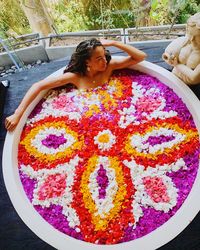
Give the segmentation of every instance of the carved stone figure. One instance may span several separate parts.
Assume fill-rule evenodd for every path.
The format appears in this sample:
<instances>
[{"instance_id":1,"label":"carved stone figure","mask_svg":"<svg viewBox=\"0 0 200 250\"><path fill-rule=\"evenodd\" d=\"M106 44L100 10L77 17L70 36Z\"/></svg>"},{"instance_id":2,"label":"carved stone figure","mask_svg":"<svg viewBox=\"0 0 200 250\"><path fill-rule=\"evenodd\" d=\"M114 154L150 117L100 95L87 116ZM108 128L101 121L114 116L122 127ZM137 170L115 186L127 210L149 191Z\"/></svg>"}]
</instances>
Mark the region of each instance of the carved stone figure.
<instances>
[{"instance_id":1,"label":"carved stone figure","mask_svg":"<svg viewBox=\"0 0 200 250\"><path fill-rule=\"evenodd\" d=\"M176 39L169 44L165 50L162 56L166 63L170 64L174 67L172 72L184 82L189 85L193 85L200 84L200 13L196 13L196 14L190 17L187 22L186 35L182 37Z\"/></svg>"}]
</instances>

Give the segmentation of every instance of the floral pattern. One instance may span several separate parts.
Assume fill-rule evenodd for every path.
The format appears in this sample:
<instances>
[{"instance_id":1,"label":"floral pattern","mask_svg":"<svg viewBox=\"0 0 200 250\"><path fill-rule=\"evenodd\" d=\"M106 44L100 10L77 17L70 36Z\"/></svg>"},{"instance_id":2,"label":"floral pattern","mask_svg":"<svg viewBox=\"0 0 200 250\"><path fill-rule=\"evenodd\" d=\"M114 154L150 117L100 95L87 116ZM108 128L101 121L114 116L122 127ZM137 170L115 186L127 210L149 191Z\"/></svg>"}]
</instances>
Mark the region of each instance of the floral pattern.
<instances>
[{"instance_id":1,"label":"floral pattern","mask_svg":"<svg viewBox=\"0 0 200 250\"><path fill-rule=\"evenodd\" d=\"M25 191L30 201L43 218L60 231L77 239L97 244L114 244L129 241L144 236L163 224L180 208L192 188L198 170L200 149L199 135L191 114L181 99L168 87L155 78L140 72L129 70L122 70L115 73L109 82L104 84L99 87L82 91L73 89L51 90L37 106L28 119L23 129L18 149L18 160L20 177Z\"/></svg>"}]
</instances>

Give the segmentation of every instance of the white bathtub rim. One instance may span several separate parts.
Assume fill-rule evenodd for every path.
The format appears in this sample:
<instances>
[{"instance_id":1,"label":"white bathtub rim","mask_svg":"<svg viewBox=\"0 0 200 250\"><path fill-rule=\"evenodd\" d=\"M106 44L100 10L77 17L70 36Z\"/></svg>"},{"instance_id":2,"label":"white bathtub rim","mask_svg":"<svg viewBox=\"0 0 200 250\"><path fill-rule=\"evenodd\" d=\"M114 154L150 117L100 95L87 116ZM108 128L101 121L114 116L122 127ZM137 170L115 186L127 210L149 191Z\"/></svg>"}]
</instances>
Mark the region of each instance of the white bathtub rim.
<instances>
[{"instance_id":1,"label":"white bathtub rim","mask_svg":"<svg viewBox=\"0 0 200 250\"><path fill-rule=\"evenodd\" d=\"M183 204L173 217L172 217L165 223L152 232L142 237L132 241L114 245L96 245L77 240L58 231L42 218L34 208L28 199L24 191L19 177L17 163L17 148L21 132L28 115L43 96L44 92L37 96L37 97L27 109L17 127L13 133L7 133L4 146L3 155L3 174L5 183L9 196L16 211L27 226L39 237L54 247L61 250L67 249L82 250L102 250L103 248L107 250L120 250L124 246L128 250L130 250L134 248L138 250L152 250L162 246L177 236L192 220L200 210L200 200L197 198L199 194L199 190L198 186L200 182L200 172L199 170L191 191ZM153 75L157 73L157 78L162 81L162 77L169 79L163 81L168 85L181 97L191 113L200 134L200 118L198 113L200 109L200 102L190 89L181 81L171 73L160 67L146 61L134 66L134 68ZM48 76L51 77L62 73L63 68ZM173 81L173 86L169 84ZM10 144L13 147L10 149Z\"/></svg>"}]
</instances>

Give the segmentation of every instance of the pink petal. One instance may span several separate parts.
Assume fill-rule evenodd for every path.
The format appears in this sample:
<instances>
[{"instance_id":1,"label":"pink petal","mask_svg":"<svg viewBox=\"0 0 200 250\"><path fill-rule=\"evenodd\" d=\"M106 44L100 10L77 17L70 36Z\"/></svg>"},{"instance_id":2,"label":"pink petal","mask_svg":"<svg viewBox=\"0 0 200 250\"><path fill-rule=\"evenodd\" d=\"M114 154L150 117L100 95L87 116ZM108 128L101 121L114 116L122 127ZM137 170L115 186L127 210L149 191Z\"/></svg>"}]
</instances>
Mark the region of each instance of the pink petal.
<instances>
[{"instance_id":1,"label":"pink petal","mask_svg":"<svg viewBox=\"0 0 200 250\"><path fill-rule=\"evenodd\" d=\"M59 197L59 196L63 195L64 191L65 191L66 183L66 175L62 174L55 174L53 175L49 175L44 182L40 187L38 193L38 199L41 200L45 200L51 198Z\"/></svg>"},{"instance_id":2,"label":"pink petal","mask_svg":"<svg viewBox=\"0 0 200 250\"><path fill-rule=\"evenodd\" d=\"M157 203L162 202L166 203L170 201L170 197L168 196L167 189L166 185L163 182L162 178L158 177L152 177L148 176L150 177L144 177L143 179L143 183L145 187L145 190L149 196L150 196L153 201Z\"/></svg>"}]
</instances>

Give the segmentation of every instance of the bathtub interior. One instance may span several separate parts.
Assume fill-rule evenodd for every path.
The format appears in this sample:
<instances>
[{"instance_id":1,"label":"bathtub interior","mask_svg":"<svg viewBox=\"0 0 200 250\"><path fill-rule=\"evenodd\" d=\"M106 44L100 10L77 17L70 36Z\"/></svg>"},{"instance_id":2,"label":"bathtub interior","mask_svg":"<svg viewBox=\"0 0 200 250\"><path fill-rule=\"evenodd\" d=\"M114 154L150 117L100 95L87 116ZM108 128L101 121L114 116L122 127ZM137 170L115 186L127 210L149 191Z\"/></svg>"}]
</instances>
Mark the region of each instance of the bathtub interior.
<instances>
[{"instance_id":1,"label":"bathtub interior","mask_svg":"<svg viewBox=\"0 0 200 250\"><path fill-rule=\"evenodd\" d=\"M184 203L174 216L161 226L155 230L141 238L121 244L105 246L92 244L77 240L62 233L52 227L38 214L29 201L25 193L19 177L17 159L17 155L18 145L21 133L28 116L36 105L44 95L46 90L39 95L27 109L17 127L13 133L7 133L3 154L3 172L5 184L12 203L19 215L28 227L39 237L57 249L66 249L66 245L69 248L86 250L95 249L119 250L125 247L128 249L155 249L167 243L179 234L190 222L200 210L200 200L196 198L199 194L200 174L199 170L191 191ZM188 87L171 73L164 69L146 61L129 68L138 70L156 77L170 87L186 104L193 118L200 135L200 112L199 114L200 105L199 101ZM48 77L54 77L63 73L63 69L60 69Z\"/></svg>"}]
</instances>

